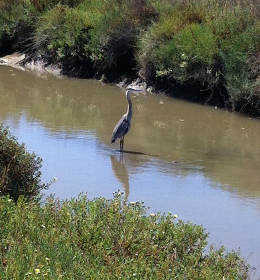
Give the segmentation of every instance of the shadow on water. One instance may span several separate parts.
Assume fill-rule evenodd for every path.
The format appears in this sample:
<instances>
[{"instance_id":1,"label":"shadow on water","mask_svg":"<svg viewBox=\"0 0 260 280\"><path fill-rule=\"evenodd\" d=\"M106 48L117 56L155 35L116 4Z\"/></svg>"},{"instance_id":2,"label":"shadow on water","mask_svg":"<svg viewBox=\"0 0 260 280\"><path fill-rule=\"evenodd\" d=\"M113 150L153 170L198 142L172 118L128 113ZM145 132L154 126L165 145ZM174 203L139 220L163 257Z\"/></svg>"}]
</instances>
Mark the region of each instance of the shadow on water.
<instances>
[{"instance_id":1,"label":"shadow on water","mask_svg":"<svg viewBox=\"0 0 260 280\"><path fill-rule=\"evenodd\" d=\"M121 184L124 190L125 194L125 200L128 201L130 191L129 178L129 174L127 166L127 162L126 164L124 157L124 154L134 155L147 156L152 156L141 152L136 151L124 150L114 150L120 154L118 156L110 155L111 164L113 172L115 176Z\"/></svg>"},{"instance_id":2,"label":"shadow on water","mask_svg":"<svg viewBox=\"0 0 260 280\"><path fill-rule=\"evenodd\" d=\"M125 193L125 199L127 202L129 195L129 175L128 170L126 166L123 162L123 159L120 154L120 160L119 160L114 156L110 155L110 158L113 172L116 177L122 185L124 189Z\"/></svg>"},{"instance_id":3,"label":"shadow on water","mask_svg":"<svg viewBox=\"0 0 260 280\"><path fill-rule=\"evenodd\" d=\"M125 153L133 154L138 155L147 155L147 154L140 152L136 151L124 150L116 150L117 152L121 152L119 153L123 155Z\"/></svg>"},{"instance_id":4,"label":"shadow on water","mask_svg":"<svg viewBox=\"0 0 260 280\"><path fill-rule=\"evenodd\" d=\"M158 157L159 155L145 153L137 151L129 150L115 150L121 154L122 157L124 155L122 154L126 154L141 155L153 157Z\"/></svg>"}]
</instances>

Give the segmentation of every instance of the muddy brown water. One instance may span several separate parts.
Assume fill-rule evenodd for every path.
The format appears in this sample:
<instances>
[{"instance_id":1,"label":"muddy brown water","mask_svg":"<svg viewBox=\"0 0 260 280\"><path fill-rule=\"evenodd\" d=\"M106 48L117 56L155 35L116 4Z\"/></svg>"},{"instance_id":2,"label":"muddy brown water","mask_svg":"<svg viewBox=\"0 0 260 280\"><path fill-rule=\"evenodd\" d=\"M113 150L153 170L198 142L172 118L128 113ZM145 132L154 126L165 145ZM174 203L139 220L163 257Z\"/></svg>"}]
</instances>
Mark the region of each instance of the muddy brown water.
<instances>
[{"instance_id":1,"label":"muddy brown water","mask_svg":"<svg viewBox=\"0 0 260 280\"><path fill-rule=\"evenodd\" d=\"M240 250L242 256L248 259L249 263L257 268L260 264L260 121L211 107L203 106L177 100L162 95L144 94L132 94L133 110L132 128L125 138L125 152L122 157L118 151L119 143L110 144L110 138L114 125L126 111L127 105L124 91L114 86L104 85L97 81L58 78L48 74L38 76L27 71L23 71L0 65L0 122L7 126L20 142L24 142L28 150L33 151L43 159L42 180L48 183L54 176L58 179L45 194L55 193L57 197L64 199L77 196L81 192L88 193L89 198L102 196L110 198L114 191L121 190L129 201L144 201L145 205L150 207L150 211L166 212L170 211L181 219L203 225L210 234L209 242L217 247L223 245L229 250ZM253 272L252 278L259 278L259 269Z\"/></svg>"}]
</instances>

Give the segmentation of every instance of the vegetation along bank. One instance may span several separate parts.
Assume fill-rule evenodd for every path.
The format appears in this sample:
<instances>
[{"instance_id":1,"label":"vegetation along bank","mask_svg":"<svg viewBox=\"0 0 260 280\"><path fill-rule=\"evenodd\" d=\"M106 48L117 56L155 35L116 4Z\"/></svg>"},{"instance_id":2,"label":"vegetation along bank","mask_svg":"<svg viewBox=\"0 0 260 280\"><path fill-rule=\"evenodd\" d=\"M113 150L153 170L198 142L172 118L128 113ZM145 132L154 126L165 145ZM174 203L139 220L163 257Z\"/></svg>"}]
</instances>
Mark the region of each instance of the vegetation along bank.
<instances>
[{"instance_id":1,"label":"vegetation along bank","mask_svg":"<svg viewBox=\"0 0 260 280\"><path fill-rule=\"evenodd\" d=\"M258 0L222 0L218 1L210 0L125 0L0 0L0 56L17 51L26 53L26 61L43 60L46 65L57 64L61 67L63 74L83 78L102 78L109 82L117 82L123 78L134 79L138 77L157 90L161 90L177 97L224 107L258 116L260 115L260 62L260 5Z\"/></svg>"},{"instance_id":2,"label":"vegetation along bank","mask_svg":"<svg viewBox=\"0 0 260 280\"><path fill-rule=\"evenodd\" d=\"M205 250L208 235L203 227L179 220L177 215L155 213L149 214L146 208L142 202L125 202L120 192L115 193L112 199L99 198L90 200L84 195L68 200L61 201L52 197L44 198L40 196L41 191L49 186L41 182L41 159L34 154L30 154L23 144L19 144L6 128L1 125L0 132L0 279L97 279L230 279L249 279L250 269L245 259L240 256L239 252L226 252L224 247Z\"/></svg>"}]
</instances>

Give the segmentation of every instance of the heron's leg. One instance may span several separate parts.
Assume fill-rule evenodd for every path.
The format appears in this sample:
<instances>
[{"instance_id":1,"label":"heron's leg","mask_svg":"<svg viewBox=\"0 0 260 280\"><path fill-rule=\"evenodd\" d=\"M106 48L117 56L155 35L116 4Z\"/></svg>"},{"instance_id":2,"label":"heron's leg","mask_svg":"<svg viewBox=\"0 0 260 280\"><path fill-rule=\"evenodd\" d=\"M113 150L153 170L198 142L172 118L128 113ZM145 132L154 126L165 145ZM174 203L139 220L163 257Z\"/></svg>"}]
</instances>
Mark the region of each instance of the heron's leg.
<instances>
[{"instance_id":1,"label":"heron's leg","mask_svg":"<svg viewBox=\"0 0 260 280\"><path fill-rule=\"evenodd\" d=\"M122 138L122 150L124 150L124 135Z\"/></svg>"},{"instance_id":2,"label":"heron's leg","mask_svg":"<svg viewBox=\"0 0 260 280\"><path fill-rule=\"evenodd\" d=\"M120 138L120 151L122 151L122 138Z\"/></svg>"}]
</instances>

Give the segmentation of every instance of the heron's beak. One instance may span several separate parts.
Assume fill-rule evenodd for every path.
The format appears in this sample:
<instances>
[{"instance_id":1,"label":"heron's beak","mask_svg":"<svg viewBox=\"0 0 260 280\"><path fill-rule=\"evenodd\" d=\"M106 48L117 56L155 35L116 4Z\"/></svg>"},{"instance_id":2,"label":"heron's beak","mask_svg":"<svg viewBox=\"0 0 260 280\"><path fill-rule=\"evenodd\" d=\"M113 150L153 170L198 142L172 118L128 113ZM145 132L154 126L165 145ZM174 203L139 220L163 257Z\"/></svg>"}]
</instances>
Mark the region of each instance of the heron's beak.
<instances>
[{"instance_id":1,"label":"heron's beak","mask_svg":"<svg viewBox=\"0 0 260 280\"><path fill-rule=\"evenodd\" d=\"M143 88L139 86L134 86L136 87L128 87L125 89L130 90L136 92L140 92L145 90Z\"/></svg>"}]
</instances>

